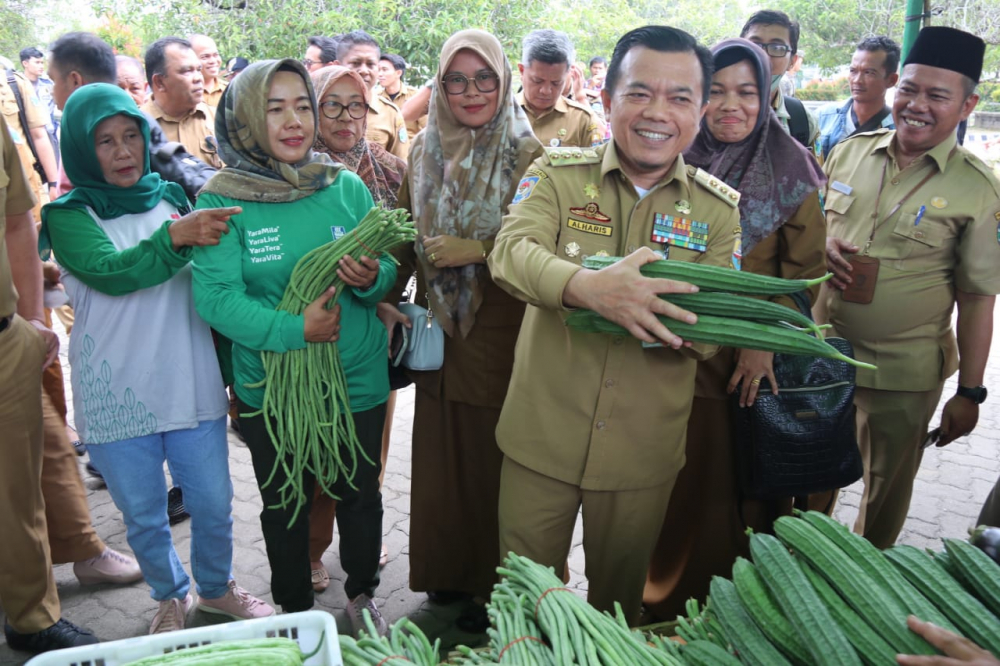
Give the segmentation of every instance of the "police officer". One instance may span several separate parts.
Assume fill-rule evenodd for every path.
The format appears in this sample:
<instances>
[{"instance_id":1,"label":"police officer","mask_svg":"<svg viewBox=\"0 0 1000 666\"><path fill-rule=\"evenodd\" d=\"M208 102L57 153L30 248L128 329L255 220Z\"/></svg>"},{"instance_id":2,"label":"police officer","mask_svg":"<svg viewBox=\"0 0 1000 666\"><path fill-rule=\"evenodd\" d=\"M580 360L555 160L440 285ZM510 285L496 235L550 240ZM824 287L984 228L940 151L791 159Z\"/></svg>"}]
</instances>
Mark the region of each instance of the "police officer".
<instances>
[{"instance_id":1,"label":"police officer","mask_svg":"<svg viewBox=\"0 0 1000 666\"><path fill-rule=\"evenodd\" d=\"M548 29L532 31L523 39L522 62L518 64L523 89L516 97L517 101L527 113L535 134L544 146L557 147L588 147L600 145L605 139L605 124L589 107L574 100L564 97L562 93L575 58L575 51L566 33Z\"/></svg>"},{"instance_id":2,"label":"police officer","mask_svg":"<svg viewBox=\"0 0 1000 666\"><path fill-rule=\"evenodd\" d=\"M529 304L520 333L513 375L497 430L497 441L504 455L499 513L501 553L512 551L561 570L567 556L577 513L582 505L590 602L602 611L620 601L630 622L637 621L646 572L677 473L684 463L685 429L693 399L696 359L715 350L688 348L656 318L657 313L693 322L694 316L658 298L659 293L692 292L690 284L642 278L638 267L668 252L670 259L728 266L739 247L738 194L704 172L686 166L680 153L694 140L709 94L712 56L687 33L670 27L649 26L628 32L617 44L602 95L612 120L613 140L597 148L549 148L526 173L488 261L496 283ZM632 336L610 336L578 332L564 326L566 309L591 308L630 331ZM581 261L589 255L627 255L624 261L600 271L582 270ZM664 348L644 348L641 342L662 343Z\"/></svg>"},{"instance_id":3,"label":"police officer","mask_svg":"<svg viewBox=\"0 0 1000 666\"><path fill-rule=\"evenodd\" d=\"M990 347L995 294L1000 290L1000 187L987 166L956 143L956 128L974 109L980 97L974 92L983 65L984 42L976 36L951 28L930 26L921 31L905 62L892 110L896 129L856 135L836 146L826 164L825 211L828 223L827 258L835 277L821 295L818 315L833 324L835 333L852 341L858 359L878 365L877 371L857 370L857 436L865 463L865 489L855 530L881 548L894 543L905 521L929 423L938 404L945 379L958 370L958 391L944 406L938 442L939 447L971 432L977 424L979 405L985 398L984 371ZM952 311L958 305L957 337L951 326Z\"/></svg>"}]
</instances>

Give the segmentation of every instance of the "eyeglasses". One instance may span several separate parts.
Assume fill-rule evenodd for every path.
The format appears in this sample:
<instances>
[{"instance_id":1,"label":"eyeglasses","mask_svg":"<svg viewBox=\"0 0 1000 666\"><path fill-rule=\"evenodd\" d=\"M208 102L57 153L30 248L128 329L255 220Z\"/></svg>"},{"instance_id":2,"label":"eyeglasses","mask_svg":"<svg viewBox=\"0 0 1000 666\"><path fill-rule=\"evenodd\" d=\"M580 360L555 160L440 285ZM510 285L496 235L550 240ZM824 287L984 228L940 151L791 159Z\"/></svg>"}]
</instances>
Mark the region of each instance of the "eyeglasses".
<instances>
[{"instance_id":1,"label":"eyeglasses","mask_svg":"<svg viewBox=\"0 0 1000 666\"><path fill-rule=\"evenodd\" d=\"M462 94L467 90L470 79L462 74L454 73L445 75L442 79L442 84L446 93L450 95L457 95ZM485 71L477 73L472 81L474 81L476 89L480 92L487 93L495 91L498 87L499 83L499 77L493 72Z\"/></svg>"},{"instance_id":2,"label":"eyeglasses","mask_svg":"<svg viewBox=\"0 0 1000 666\"><path fill-rule=\"evenodd\" d=\"M350 118L357 120L364 118L368 111L369 105L363 102L352 102L346 105L333 101L324 101L320 105L323 115L329 119L336 120L340 118L346 108Z\"/></svg>"},{"instance_id":3,"label":"eyeglasses","mask_svg":"<svg viewBox=\"0 0 1000 666\"><path fill-rule=\"evenodd\" d=\"M765 44L754 42L768 54L769 56L777 58L783 57L791 51L791 47L787 45L779 43L771 43Z\"/></svg>"},{"instance_id":4,"label":"eyeglasses","mask_svg":"<svg viewBox=\"0 0 1000 666\"><path fill-rule=\"evenodd\" d=\"M318 62L307 58L301 61L303 65L307 68L308 68L315 64L318 64Z\"/></svg>"}]
</instances>

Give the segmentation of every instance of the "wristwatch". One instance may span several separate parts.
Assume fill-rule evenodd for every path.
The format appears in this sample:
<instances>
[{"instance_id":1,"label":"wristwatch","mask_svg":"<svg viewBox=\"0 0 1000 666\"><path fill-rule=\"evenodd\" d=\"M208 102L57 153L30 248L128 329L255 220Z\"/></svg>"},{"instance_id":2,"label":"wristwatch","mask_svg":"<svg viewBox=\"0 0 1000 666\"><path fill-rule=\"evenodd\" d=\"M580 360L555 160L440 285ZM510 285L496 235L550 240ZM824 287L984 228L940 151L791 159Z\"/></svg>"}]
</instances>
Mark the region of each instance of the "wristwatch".
<instances>
[{"instance_id":1,"label":"wristwatch","mask_svg":"<svg viewBox=\"0 0 1000 666\"><path fill-rule=\"evenodd\" d=\"M972 388L966 387L959 385L957 391L957 395L970 400L978 405L983 403L986 400L988 392L986 386L980 386Z\"/></svg>"}]
</instances>

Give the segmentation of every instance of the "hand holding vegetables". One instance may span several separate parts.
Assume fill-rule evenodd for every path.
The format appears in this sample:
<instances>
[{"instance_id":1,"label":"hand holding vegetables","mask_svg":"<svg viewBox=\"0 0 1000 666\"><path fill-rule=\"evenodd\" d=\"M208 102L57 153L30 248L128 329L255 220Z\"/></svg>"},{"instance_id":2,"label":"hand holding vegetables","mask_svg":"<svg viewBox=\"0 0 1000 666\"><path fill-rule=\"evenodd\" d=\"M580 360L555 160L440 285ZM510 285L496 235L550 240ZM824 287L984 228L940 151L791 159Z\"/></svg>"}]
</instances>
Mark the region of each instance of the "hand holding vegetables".
<instances>
[{"instance_id":1,"label":"hand holding vegetables","mask_svg":"<svg viewBox=\"0 0 1000 666\"><path fill-rule=\"evenodd\" d=\"M379 269L379 263L377 259L362 255L356 262L350 255L346 255L340 259L337 275L346 285L364 290L370 288L378 275Z\"/></svg>"},{"instance_id":2,"label":"hand holding vegetables","mask_svg":"<svg viewBox=\"0 0 1000 666\"><path fill-rule=\"evenodd\" d=\"M911 615L907 620L907 625L912 631L926 639L929 643L942 651L945 656L929 656L897 655L897 663L903 666L959 666L964 663L974 666L1000 666L1000 661L968 639L928 622L924 622Z\"/></svg>"},{"instance_id":3,"label":"hand holding vegetables","mask_svg":"<svg viewBox=\"0 0 1000 666\"><path fill-rule=\"evenodd\" d=\"M340 325L340 315L341 309L339 305L334 305L332 309L327 309L327 304L335 297L336 287L331 287L306 307L304 311L304 337L307 342L336 342L339 337Z\"/></svg>"},{"instance_id":4,"label":"hand holding vegetables","mask_svg":"<svg viewBox=\"0 0 1000 666\"><path fill-rule=\"evenodd\" d=\"M693 324L697 321L696 315L660 298L660 294L681 293L685 294L696 293L698 288L690 284L674 280L643 277L639 268L660 259L650 248L642 247L623 259L596 271L582 270L576 273L566 285L563 295L563 303L570 307L586 308L617 324L638 339L650 343L660 342L675 349L685 345L685 341L670 331L656 316L660 315Z\"/></svg>"}]
</instances>

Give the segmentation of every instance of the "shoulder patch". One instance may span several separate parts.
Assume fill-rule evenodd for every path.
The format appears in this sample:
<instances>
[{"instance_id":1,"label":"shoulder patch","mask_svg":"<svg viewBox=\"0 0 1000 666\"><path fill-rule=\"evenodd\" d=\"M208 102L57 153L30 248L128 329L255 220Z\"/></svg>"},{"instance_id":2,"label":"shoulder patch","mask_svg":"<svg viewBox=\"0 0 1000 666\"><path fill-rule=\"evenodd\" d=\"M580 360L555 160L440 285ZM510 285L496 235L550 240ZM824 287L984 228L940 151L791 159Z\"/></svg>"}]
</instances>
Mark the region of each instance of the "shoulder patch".
<instances>
[{"instance_id":1,"label":"shoulder patch","mask_svg":"<svg viewBox=\"0 0 1000 666\"><path fill-rule=\"evenodd\" d=\"M728 185L723 181L703 170L692 166L688 166L688 175L693 178L696 182L734 208L738 205L741 195L736 189Z\"/></svg>"},{"instance_id":2,"label":"shoulder patch","mask_svg":"<svg viewBox=\"0 0 1000 666\"><path fill-rule=\"evenodd\" d=\"M545 154L549 164L554 167L575 165L596 164L601 162L601 157L594 148L570 147L545 147Z\"/></svg>"}]
</instances>

